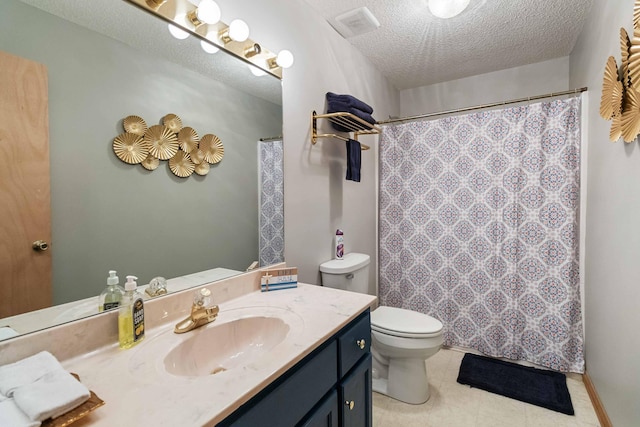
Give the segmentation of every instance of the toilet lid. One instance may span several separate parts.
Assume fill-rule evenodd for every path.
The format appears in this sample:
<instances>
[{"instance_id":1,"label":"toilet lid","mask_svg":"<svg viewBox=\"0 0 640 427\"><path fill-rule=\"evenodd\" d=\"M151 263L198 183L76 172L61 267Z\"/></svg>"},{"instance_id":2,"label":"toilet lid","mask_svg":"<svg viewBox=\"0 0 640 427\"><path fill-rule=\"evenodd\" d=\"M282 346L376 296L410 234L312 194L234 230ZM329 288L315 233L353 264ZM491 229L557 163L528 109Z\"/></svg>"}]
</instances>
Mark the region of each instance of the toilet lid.
<instances>
[{"instance_id":1,"label":"toilet lid","mask_svg":"<svg viewBox=\"0 0 640 427\"><path fill-rule=\"evenodd\" d=\"M441 333L444 325L438 320L425 314L405 309L382 306L371 312L371 324L372 330L391 335L403 337L427 337L437 335Z\"/></svg>"}]
</instances>

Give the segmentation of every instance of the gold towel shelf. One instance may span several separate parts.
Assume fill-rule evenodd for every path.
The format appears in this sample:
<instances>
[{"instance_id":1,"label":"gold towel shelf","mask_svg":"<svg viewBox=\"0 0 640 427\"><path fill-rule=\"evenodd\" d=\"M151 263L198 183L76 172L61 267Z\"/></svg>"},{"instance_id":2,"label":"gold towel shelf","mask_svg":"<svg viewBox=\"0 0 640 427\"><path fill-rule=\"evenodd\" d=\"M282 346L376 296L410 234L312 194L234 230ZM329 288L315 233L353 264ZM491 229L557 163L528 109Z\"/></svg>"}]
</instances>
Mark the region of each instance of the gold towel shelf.
<instances>
[{"instance_id":1,"label":"gold towel shelf","mask_svg":"<svg viewBox=\"0 0 640 427\"><path fill-rule=\"evenodd\" d=\"M313 110L311 119L312 121L312 144L315 145L318 138L334 138L346 141L350 139L334 133L326 134L317 134L317 119L326 119L347 129L354 134L352 139L357 140L359 135L370 134L378 134L381 132L381 128L375 125L369 123L350 113L343 112L322 114L318 114ZM368 150L371 148L367 145L361 144L362 150Z\"/></svg>"}]
</instances>

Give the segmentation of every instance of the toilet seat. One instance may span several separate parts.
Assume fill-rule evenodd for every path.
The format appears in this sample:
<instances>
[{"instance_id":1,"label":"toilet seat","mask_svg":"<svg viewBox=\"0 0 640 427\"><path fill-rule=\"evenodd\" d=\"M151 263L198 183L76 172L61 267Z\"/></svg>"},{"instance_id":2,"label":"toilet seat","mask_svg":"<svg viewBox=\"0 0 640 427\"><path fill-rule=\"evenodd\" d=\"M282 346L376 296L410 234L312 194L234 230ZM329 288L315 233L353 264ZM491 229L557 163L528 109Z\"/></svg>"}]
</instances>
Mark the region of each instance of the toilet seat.
<instances>
[{"instance_id":1,"label":"toilet seat","mask_svg":"<svg viewBox=\"0 0 640 427\"><path fill-rule=\"evenodd\" d=\"M425 314L399 308L382 306L371 312L371 329L380 333L399 337L412 338L427 338L442 335L443 324L438 320Z\"/></svg>"}]
</instances>

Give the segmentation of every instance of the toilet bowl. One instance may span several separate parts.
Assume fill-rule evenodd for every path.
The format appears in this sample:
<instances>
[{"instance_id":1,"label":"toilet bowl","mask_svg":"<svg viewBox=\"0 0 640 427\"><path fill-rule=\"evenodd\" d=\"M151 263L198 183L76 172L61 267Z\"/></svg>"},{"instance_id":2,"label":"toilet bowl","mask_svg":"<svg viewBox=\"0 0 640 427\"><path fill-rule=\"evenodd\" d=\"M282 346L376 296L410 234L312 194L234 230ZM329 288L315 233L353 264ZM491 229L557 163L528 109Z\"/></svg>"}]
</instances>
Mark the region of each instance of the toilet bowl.
<instances>
[{"instance_id":1,"label":"toilet bowl","mask_svg":"<svg viewBox=\"0 0 640 427\"><path fill-rule=\"evenodd\" d=\"M443 340L442 336L443 324L438 320L425 314L400 308L381 306L371 313L373 369L373 390L406 403L419 404L426 402L430 396L425 361L440 350ZM368 275L369 256L364 254L351 253L345 255L342 260L333 260L320 264L323 286L369 294Z\"/></svg>"}]
</instances>

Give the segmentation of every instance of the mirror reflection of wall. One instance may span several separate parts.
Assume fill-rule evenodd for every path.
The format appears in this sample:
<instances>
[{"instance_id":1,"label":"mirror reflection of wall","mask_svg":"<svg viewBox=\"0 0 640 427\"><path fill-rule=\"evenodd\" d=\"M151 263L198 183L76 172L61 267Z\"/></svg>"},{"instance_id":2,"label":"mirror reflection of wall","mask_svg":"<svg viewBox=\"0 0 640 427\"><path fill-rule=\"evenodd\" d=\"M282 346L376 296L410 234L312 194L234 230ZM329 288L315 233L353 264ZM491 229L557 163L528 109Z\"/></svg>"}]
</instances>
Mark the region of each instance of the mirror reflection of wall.
<instances>
[{"instance_id":1,"label":"mirror reflection of wall","mask_svg":"<svg viewBox=\"0 0 640 427\"><path fill-rule=\"evenodd\" d=\"M43 64L47 67L49 87L49 135L51 170L52 239L51 243L53 303L58 304L98 295L106 284L107 272L114 268L122 278L127 274L137 275L142 285L155 276L174 277L218 267L242 271L258 257L258 227L259 207L256 141L262 137L282 134L282 111L280 105L244 92L148 52L135 49L123 43L15 0L3 0L0 4L0 50ZM223 141L225 152L222 162L212 167L208 175L182 179L173 175L164 161L154 172L123 163L113 153L112 140L122 132L122 119L129 115L139 115L150 125L157 124L168 113L180 115L184 124L197 130L199 134L213 133ZM166 33L166 24L122 1L139 20L155 20L157 29ZM161 35L138 34L133 37L152 39ZM239 73L248 73L247 66L238 62ZM3 286L19 286L3 277ZM189 39L174 43L197 44L197 40ZM276 84L279 88L280 82L267 75ZM118 19L104 15L103 19Z\"/></svg>"}]
</instances>

